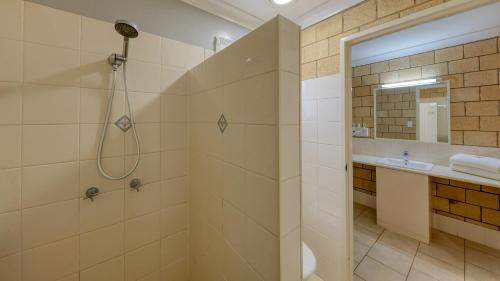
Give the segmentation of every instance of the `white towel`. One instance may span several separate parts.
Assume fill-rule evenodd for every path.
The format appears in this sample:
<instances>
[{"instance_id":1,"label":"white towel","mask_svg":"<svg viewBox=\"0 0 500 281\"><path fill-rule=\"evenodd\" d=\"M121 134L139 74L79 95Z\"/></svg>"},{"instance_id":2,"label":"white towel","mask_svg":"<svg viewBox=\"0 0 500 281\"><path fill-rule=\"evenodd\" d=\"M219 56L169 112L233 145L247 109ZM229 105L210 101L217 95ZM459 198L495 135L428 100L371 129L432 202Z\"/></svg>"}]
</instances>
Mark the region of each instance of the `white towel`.
<instances>
[{"instance_id":1,"label":"white towel","mask_svg":"<svg viewBox=\"0 0 500 281\"><path fill-rule=\"evenodd\" d=\"M491 179L498 180L500 181L500 174L498 173L489 172L484 170L469 167L463 166L456 164L451 164L451 170L478 176Z\"/></svg>"},{"instance_id":2,"label":"white towel","mask_svg":"<svg viewBox=\"0 0 500 281\"><path fill-rule=\"evenodd\" d=\"M486 171L490 173L496 174L500 174L500 159L493 158L466 154L455 154L450 159L450 163L453 165L458 165L464 167L472 168L475 170L481 170Z\"/></svg>"}]
</instances>

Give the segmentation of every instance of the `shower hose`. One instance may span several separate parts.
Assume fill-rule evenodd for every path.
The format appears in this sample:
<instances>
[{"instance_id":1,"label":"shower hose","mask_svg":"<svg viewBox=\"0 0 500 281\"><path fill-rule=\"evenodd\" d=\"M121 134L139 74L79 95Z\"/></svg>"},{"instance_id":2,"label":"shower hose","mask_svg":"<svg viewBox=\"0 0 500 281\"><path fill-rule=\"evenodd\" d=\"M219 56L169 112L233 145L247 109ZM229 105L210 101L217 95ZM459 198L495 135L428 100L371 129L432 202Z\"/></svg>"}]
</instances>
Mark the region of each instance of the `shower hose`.
<instances>
[{"instance_id":1,"label":"shower hose","mask_svg":"<svg viewBox=\"0 0 500 281\"><path fill-rule=\"evenodd\" d=\"M104 127L101 136L97 154L97 165L100 172L104 177L110 180L120 180L125 178L132 174L137 168L140 160L140 144L133 115L131 108L127 86L126 71L126 61L123 64L123 75L125 95L128 110L130 114L131 127L134 137L137 149L136 154L136 160L132 168L124 174L122 176L114 177L110 175L106 172L102 166L102 153L103 147L106 137L109 125L109 121L112 109L113 102L116 89L117 72L117 68L113 68L113 78L111 91L111 95L108 101L107 111L104 122Z\"/></svg>"}]
</instances>

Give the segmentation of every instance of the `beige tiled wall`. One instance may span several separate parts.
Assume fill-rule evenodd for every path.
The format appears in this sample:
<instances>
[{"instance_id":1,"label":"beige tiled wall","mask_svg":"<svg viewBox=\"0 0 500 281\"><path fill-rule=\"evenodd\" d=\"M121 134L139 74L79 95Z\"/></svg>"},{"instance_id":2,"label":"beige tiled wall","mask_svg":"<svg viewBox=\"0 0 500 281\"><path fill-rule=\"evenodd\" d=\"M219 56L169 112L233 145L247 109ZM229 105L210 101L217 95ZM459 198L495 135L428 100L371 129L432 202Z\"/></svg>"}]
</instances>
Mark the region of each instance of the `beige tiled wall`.
<instances>
[{"instance_id":1,"label":"beige tiled wall","mask_svg":"<svg viewBox=\"0 0 500 281\"><path fill-rule=\"evenodd\" d=\"M278 280L297 281L301 279L300 214L299 100L299 27L281 17L277 17L241 39L192 70L189 108L190 134L190 169L191 173L190 200L191 241L190 246L192 280L259 280L274 281ZM220 133L217 123L222 113L229 123L224 133Z\"/></svg>"},{"instance_id":2,"label":"beige tiled wall","mask_svg":"<svg viewBox=\"0 0 500 281\"><path fill-rule=\"evenodd\" d=\"M190 68L204 60L204 49L142 32L137 39L132 39L128 67L128 82L142 150L140 167L133 175L122 181L109 181L100 176L96 167L96 152L110 86L111 70L105 59L113 52L121 52L122 38L115 32L112 24L19 0L1 0L0 5L0 185L0 280L53 281L58 280L105 281L124 280L187 280L188 260L187 216L188 211L187 142L187 82L183 75ZM113 174L118 175L129 169L134 159L134 143L130 132L123 133L111 124L104 150L104 167ZM113 109L112 122L126 112L121 72ZM93 202L83 199L84 191L91 186L98 186L102 192ZM137 176L145 183L139 192L129 190L128 182Z\"/></svg>"},{"instance_id":3,"label":"beige tiled wall","mask_svg":"<svg viewBox=\"0 0 500 281\"><path fill-rule=\"evenodd\" d=\"M305 80L339 73L339 65L340 39L349 35L411 14L443 3L450 0L366 0L354 6L353 6L303 30L301 39L302 49L302 79Z\"/></svg>"},{"instance_id":4,"label":"beige tiled wall","mask_svg":"<svg viewBox=\"0 0 500 281\"><path fill-rule=\"evenodd\" d=\"M499 77L500 64L499 41L497 37L488 39L391 60L355 67L353 71L353 123L365 123L369 128L373 128L373 91L379 84L436 77L450 82L451 143L457 145L463 145L489 147L500 147L500 88Z\"/></svg>"}]
</instances>

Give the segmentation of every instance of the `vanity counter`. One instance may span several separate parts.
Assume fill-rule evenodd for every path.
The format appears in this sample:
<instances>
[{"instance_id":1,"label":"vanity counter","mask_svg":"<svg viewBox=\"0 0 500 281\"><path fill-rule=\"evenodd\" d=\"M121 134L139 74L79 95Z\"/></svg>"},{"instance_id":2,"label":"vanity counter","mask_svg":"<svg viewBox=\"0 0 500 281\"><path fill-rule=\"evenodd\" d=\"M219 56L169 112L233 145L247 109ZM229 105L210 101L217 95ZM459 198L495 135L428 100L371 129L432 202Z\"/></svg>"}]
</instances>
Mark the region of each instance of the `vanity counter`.
<instances>
[{"instance_id":1,"label":"vanity counter","mask_svg":"<svg viewBox=\"0 0 500 281\"><path fill-rule=\"evenodd\" d=\"M430 171L417 170L409 169L401 167L377 163L377 161L384 157L373 156L369 155L353 154L352 158L353 162L375 166L383 167L397 170L401 170L409 172L431 176L446 178L461 181L490 186L500 188L500 181L495 180L468 174L451 170L448 166L435 165Z\"/></svg>"}]
</instances>

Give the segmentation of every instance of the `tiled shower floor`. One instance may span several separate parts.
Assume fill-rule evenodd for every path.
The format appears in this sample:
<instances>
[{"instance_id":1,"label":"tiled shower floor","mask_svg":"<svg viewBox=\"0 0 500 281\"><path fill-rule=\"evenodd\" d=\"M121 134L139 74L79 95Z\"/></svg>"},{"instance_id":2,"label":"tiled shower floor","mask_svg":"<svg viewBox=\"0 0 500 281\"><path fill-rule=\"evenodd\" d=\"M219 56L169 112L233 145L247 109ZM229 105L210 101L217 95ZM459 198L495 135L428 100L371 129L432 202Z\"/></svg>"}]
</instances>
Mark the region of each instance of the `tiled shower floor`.
<instances>
[{"instance_id":1,"label":"tiled shower floor","mask_svg":"<svg viewBox=\"0 0 500 281\"><path fill-rule=\"evenodd\" d=\"M454 236L435 230L433 231L430 245L393 233L381 227L376 224L376 213L374 209L354 204L354 281L500 281L500 251ZM314 276L307 281L323 281L319 276Z\"/></svg>"},{"instance_id":2,"label":"tiled shower floor","mask_svg":"<svg viewBox=\"0 0 500 281\"><path fill-rule=\"evenodd\" d=\"M500 281L500 251L454 236L438 231L433 231L430 245L393 233L384 229L376 224L376 213L374 209L355 204L354 209L354 280L377 281L456 281L491 281L495 280Z\"/></svg>"}]
</instances>

